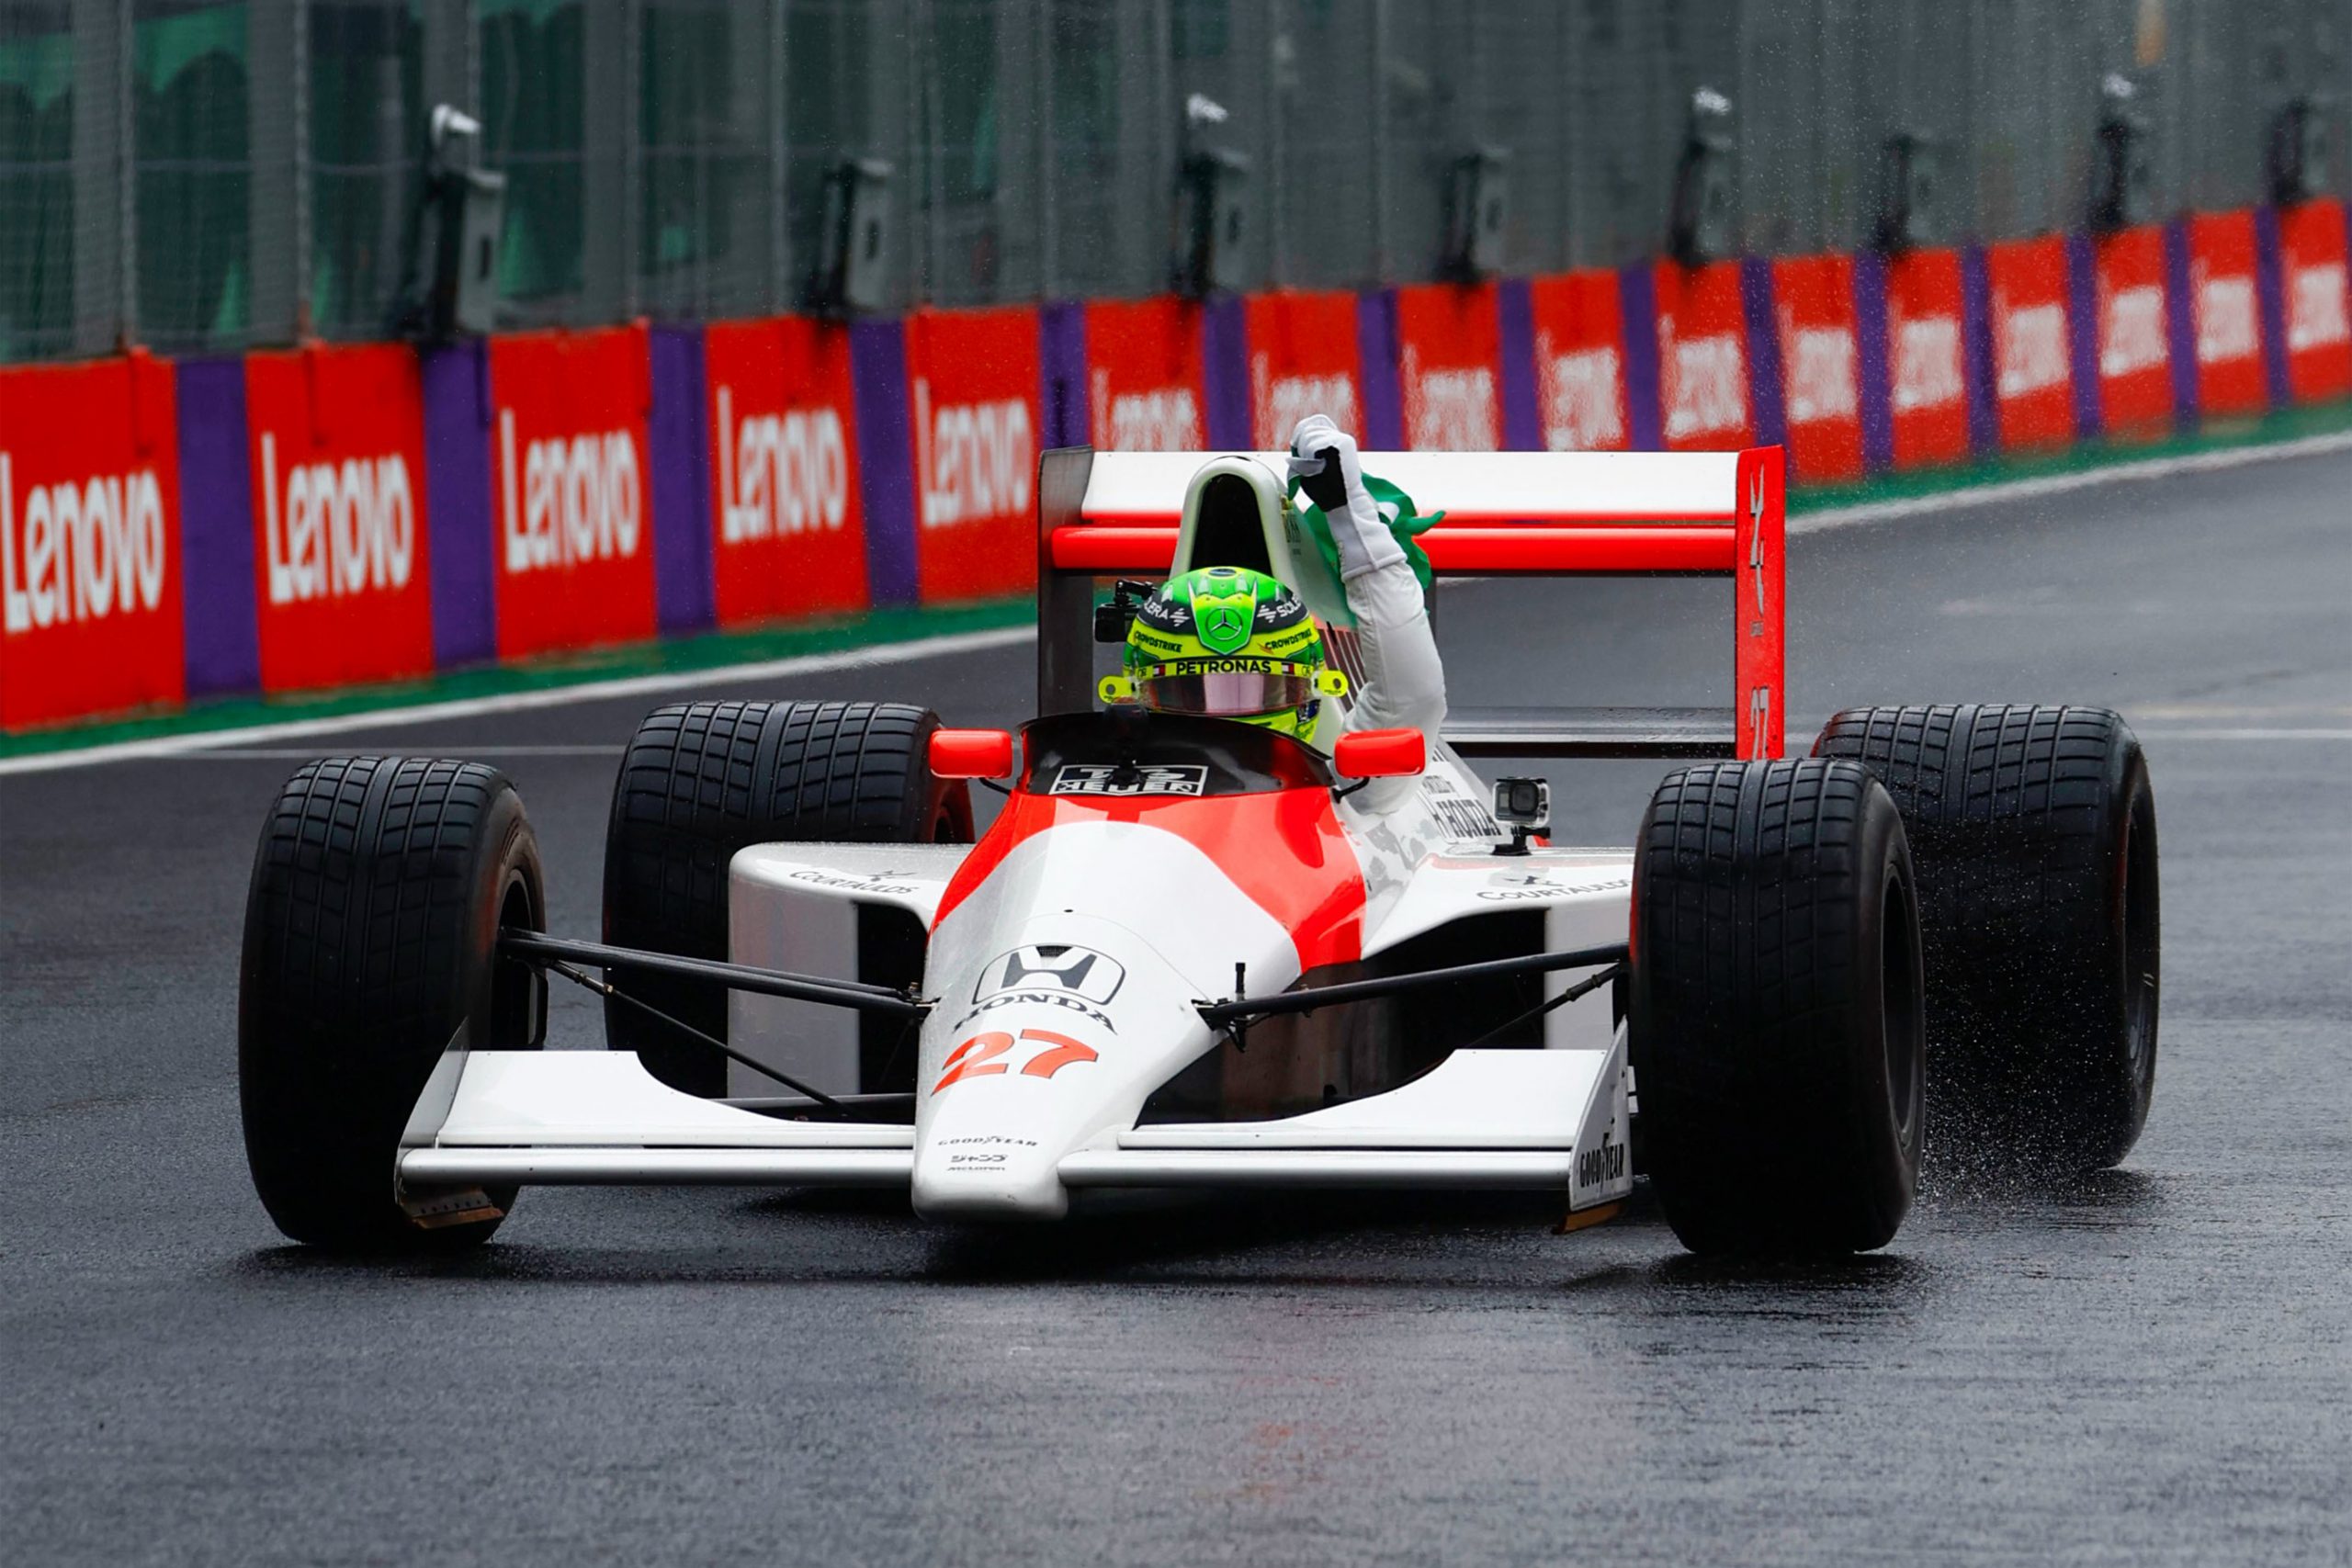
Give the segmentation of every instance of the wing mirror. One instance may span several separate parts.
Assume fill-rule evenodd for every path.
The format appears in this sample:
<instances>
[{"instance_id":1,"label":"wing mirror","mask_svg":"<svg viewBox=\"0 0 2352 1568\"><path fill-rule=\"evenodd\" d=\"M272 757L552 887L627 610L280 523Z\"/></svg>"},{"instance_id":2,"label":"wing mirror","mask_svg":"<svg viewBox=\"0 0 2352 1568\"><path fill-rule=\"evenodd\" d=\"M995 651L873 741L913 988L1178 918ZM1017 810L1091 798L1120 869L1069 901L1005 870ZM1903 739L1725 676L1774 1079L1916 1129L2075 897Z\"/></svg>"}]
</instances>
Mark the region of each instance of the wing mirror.
<instances>
[{"instance_id":1,"label":"wing mirror","mask_svg":"<svg viewBox=\"0 0 2352 1568\"><path fill-rule=\"evenodd\" d=\"M931 734L928 754L930 769L935 776L944 779L990 780L1006 778L1013 772L1013 735L1003 729L957 729L941 728Z\"/></svg>"},{"instance_id":2,"label":"wing mirror","mask_svg":"<svg viewBox=\"0 0 2352 1568\"><path fill-rule=\"evenodd\" d=\"M1426 742L1421 729L1401 728L1361 731L1342 735L1336 744L1333 760L1335 770L1341 775L1361 780L1421 774L1426 765Z\"/></svg>"}]
</instances>

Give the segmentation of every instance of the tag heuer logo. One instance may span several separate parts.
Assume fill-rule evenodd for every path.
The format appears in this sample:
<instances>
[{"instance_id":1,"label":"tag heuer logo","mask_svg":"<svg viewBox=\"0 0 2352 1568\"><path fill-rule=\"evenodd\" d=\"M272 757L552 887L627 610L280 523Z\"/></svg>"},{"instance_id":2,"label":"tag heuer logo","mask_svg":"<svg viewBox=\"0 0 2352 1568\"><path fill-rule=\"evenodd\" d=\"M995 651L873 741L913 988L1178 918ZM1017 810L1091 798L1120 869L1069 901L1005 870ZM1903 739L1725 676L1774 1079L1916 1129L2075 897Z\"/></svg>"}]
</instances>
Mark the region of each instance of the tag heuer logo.
<instances>
[{"instance_id":1,"label":"tag heuer logo","mask_svg":"<svg viewBox=\"0 0 2352 1568\"><path fill-rule=\"evenodd\" d=\"M1062 992L1099 1005L1109 1003L1124 982L1124 966L1105 953L1082 946L1048 944L1020 947L989 963L976 986L973 999L977 1005L998 994L1018 990Z\"/></svg>"},{"instance_id":2,"label":"tag heuer logo","mask_svg":"<svg viewBox=\"0 0 2352 1568\"><path fill-rule=\"evenodd\" d=\"M1204 765L1168 764L1125 767L1113 764L1074 763L1063 765L1056 773L1048 793L1058 795L1166 795L1197 796L1206 794L1207 768Z\"/></svg>"}]
</instances>

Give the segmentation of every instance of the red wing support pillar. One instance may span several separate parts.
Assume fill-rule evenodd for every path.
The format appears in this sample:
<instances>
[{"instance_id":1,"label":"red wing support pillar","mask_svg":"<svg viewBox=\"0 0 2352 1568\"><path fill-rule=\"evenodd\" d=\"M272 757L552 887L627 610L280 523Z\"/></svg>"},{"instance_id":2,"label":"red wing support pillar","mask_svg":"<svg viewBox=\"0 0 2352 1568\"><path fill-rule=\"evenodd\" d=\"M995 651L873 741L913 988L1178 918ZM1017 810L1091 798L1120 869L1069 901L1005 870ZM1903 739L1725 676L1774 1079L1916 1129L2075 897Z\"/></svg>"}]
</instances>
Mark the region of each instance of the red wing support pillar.
<instances>
[{"instance_id":1,"label":"red wing support pillar","mask_svg":"<svg viewBox=\"0 0 2352 1568\"><path fill-rule=\"evenodd\" d=\"M1736 470L1735 660L1737 754L1740 759L1777 758L1783 754L1785 716L1785 455L1783 447L1769 446L1741 451Z\"/></svg>"}]
</instances>

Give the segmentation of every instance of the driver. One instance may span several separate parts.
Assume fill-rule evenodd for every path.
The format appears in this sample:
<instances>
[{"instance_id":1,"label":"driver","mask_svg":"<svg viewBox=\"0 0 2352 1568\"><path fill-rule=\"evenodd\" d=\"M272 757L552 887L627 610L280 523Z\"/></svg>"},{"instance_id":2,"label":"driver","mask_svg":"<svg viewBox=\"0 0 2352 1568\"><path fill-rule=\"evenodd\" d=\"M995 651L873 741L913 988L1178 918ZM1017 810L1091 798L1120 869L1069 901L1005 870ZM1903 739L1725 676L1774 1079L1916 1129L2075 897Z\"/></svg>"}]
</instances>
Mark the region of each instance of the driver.
<instances>
[{"instance_id":1,"label":"driver","mask_svg":"<svg viewBox=\"0 0 2352 1568\"><path fill-rule=\"evenodd\" d=\"M1329 751L1339 729L1419 728L1433 750L1446 709L1443 674L1427 613L1422 585L1396 527L1385 518L1366 486L1353 438L1324 414L1302 419L1293 433L1288 461L1291 475L1322 515L1336 547L1340 576L1355 625L1363 677L1341 725L1329 723L1323 702L1350 691L1344 676L1328 667L1322 634L1295 591L1264 573L1234 565L1199 568L1170 580L1141 604L1128 633L1124 661L1134 699L1147 708L1228 717L1274 729Z\"/></svg>"}]
</instances>

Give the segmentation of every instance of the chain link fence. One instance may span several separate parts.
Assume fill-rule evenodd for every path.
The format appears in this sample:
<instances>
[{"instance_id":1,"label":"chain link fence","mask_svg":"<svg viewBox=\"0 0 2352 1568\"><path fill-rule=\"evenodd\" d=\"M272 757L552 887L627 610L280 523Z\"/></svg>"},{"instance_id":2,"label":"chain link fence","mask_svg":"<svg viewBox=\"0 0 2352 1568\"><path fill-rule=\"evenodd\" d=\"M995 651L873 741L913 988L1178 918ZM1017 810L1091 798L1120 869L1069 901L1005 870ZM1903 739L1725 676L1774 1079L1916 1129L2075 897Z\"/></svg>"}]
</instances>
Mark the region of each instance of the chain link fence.
<instances>
[{"instance_id":1,"label":"chain link fence","mask_svg":"<svg viewBox=\"0 0 2352 1568\"><path fill-rule=\"evenodd\" d=\"M0 361L101 354L130 341L181 354L385 333L403 282L433 105L453 104L482 125L466 157L507 177L498 276L508 325L757 314L801 305L830 174L846 157L889 164L891 304L959 304L1160 292L1172 277L1177 169L1189 150L1210 145L1246 163L1237 275L1250 287L1350 287L1430 278L1441 267L1449 173L1472 153L1499 154L1510 186L1505 263L1515 273L1622 264L1661 252L1692 95L1704 86L1727 96L1736 241L1761 254L1858 248L1873 241L1898 136L1936 150L1947 238L1993 240L2081 223L2109 79L2121 78L2144 124L2157 214L2262 201L2271 122L2299 95L2317 104L2330 187L2344 192L2352 154L2352 0L0 0Z\"/></svg>"}]
</instances>

